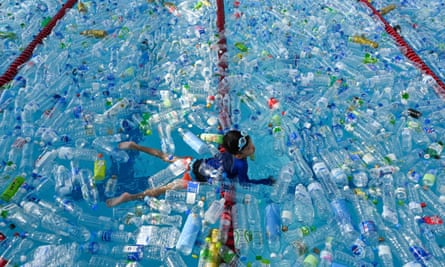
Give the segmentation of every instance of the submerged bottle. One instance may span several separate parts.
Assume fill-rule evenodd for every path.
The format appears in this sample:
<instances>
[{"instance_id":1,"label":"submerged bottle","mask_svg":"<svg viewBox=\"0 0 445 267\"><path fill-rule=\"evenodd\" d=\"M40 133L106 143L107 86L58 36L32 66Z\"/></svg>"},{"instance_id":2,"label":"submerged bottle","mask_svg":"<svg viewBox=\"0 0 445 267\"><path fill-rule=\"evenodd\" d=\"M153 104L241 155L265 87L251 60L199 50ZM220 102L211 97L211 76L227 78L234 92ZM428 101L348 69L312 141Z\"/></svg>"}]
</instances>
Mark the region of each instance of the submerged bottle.
<instances>
[{"instance_id":1,"label":"submerged bottle","mask_svg":"<svg viewBox=\"0 0 445 267\"><path fill-rule=\"evenodd\" d=\"M117 184L117 177L116 175L112 175L107 182L105 186L105 188L104 195L109 198L114 196L116 194Z\"/></svg>"},{"instance_id":2,"label":"submerged bottle","mask_svg":"<svg viewBox=\"0 0 445 267\"><path fill-rule=\"evenodd\" d=\"M196 152L201 155L207 152L208 152L208 147L206 143L204 142L197 136L190 131L186 129L180 128L177 129L180 134L185 143L186 143Z\"/></svg>"},{"instance_id":3,"label":"submerged bottle","mask_svg":"<svg viewBox=\"0 0 445 267\"><path fill-rule=\"evenodd\" d=\"M277 203L281 203L286 195L289 186L291 182L295 172L294 168L292 163L288 163L281 168L279 176L277 180L274 184L272 188L272 192L270 194L270 199L275 202Z\"/></svg>"},{"instance_id":4,"label":"submerged bottle","mask_svg":"<svg viewBox=\"0 0 445 267\"><path fill-rule=\"evenodd\" d=\"M94 172L93 176L96 182L101 182L105 179L106 169L106 163L104 159L103 158L103 154L99 153L94 163Z\"/></svg>"},{"instance_id":5,"label":"submerged bottle","mask_svg":"<svg viewBox=\"0 0 445 267\"><path fill-rule=\"evenodd\" d=\"M281 230L280 213L280 209L279 205L275 203L271 203L266 206L265 214L266 222L266 234L271 258L276 258L281 248Z\"/></svg>"},{"instance_id":6,"label":"submerged bottle","mask_svg":"<svg viewBox=\"0 0 445 267\"><path fill-rule=\"evenodd\" d=\"M298 184L295 189L294 206L294 211L295 219L300 225L304 225L308 226L312 225L314 218L314 210L312 201L310 196L305 186L301 184Z\"/></svg>"},{"instance_id":7,"label":"submerged bottle","mask_svg":"<svg viewBox=\"0 0 445 267\"><path fill-rule=\"evenodd\" d=\"M198 206L194 206L187 217L186 221L183 227L180 235L178 240L176 244L176 249L185 255L190 255L193 249L194 245L202 226L202 219L200 215L200 209Z\"/></svg>"}]
</instances>

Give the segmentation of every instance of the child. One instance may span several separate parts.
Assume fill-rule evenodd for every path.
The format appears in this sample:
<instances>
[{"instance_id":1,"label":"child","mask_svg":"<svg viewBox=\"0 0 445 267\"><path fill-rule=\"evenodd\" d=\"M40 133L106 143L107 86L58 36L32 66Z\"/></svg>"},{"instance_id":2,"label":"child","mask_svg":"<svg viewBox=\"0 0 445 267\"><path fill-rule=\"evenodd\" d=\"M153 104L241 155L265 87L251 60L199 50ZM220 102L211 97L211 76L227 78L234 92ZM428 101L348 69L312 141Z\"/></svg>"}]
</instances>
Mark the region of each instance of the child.
<instances>
[{"instance_id":1,"label":"child","mask_svg":"<svg viewBox=\"0 0 445 267\"><path fill-rule=\"evenodd\" d=\"M270 177L265 179L253 180L249 179L248 174L248 167L247 158L253 155L255 151L255 147L251 138L245 132L241 132L236 130L233 130L226 133L223 138L222 148L222 152L218 157L205 159L192 160L190 166L190 177L199 182L206 182L210 179L200 172L200 167L203 163L216 169L222 166L223 170L229 179L233 180L237 179L240 184L252 183L253 184L262 184L271 185L275 181ZM126 192L119 196L114 198L109 199L105 202L109 208L129 201L140 200L147 196L152 197L158 196L165 193L168 189L174 189L183 188L183 183L182 179L178 179L166 185L155 188L148 189L140 193L130 194ZM175 160L192 157L171 157L159 150L148 147L141 146L133 142L123 142L119 144L119 149L128 149L140 151L157 157L167 162L174 162Z\"/></svg>"}]
</instances>

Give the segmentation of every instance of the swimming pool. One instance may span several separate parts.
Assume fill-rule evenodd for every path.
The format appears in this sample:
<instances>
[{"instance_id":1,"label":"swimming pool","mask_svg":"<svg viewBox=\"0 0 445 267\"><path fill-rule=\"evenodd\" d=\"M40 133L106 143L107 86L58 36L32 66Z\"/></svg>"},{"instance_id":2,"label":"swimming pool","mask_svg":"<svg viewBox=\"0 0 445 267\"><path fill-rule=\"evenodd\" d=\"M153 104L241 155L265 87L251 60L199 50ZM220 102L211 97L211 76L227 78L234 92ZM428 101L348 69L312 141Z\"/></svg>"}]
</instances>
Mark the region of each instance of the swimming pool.
<instances>
[{"instance_id":1,"label":"swimming pool","mask_svg":"<svg viewBox=\"0 0 445 267\"><path fill-rule=\"evenodd\" d=\"M236 203L243 203L247 194L258 207L259 214L250 213L256 206L247 206L248 228L245 235L252 239L245 250L235 241L241 264L254 263L256 256L263 256L264 264L298 266L304 263L315 267L323 260L329 262L329 246L335 263L347 266L389 266L388 259L396 266L412 261L426 265L444 261L443 199L444 189L442 150L443 122L442 86L438 80L443 80L443 29L439 23L443 16L442 2L380 1L371 3L419 57L400 48L401 42L366 4L354 1L170 1L83 1L67 11L35 48L29 60L17 67L17 75L12 75L8 68L62 7L62 2L54 0L2 2L0 34L2 56L1 71L13 81L5 85L0 101L1 117L0 156L3 162L0 184L2 193L14 184L20 186L16 196L3 195L1 231L7 239L1 241L1 251L11 263L27 266L109 266L121 264L173 266L161 253L168 242L168 257L181 257L188 266L197 266L205 235L200 236L190 255L177 254L173 246L187 219L178 199L169 218L171 224L157 225L156 209L151 210L142 200L108 209L105 204L104 185L113 174L118 176L117 193L139 191L147 187L147 178L169 165L140 153L116 150L119 141L131 140L161 149L161 139L170 142L168 149L176 154L204 158L188 147L177 132L178 127L187 128L196 134L225 132L217 124L248 131L256 146L255 160L249 159L249 175L253 180L274 176L281 188L258 185L236 188ZM288 231L278 231L280 249L268 244L270 220L271 202L279 203L280 220L291 218ZM321 183L321 194L312 192L305 208L291 205L295 197L302 197L296 188L314 189L311 178ZM101 182L89 183L98 152L104 155L107 177ZM201 185L197 200L204 196L204 210L219 196L220 185ZM290 162L294 169L287 184L281 173ZM125 231L119 238L101 233L108 229ZM225 35L219 32L221 25L221 4L224 4ZM29 233L27 238L13 238L15 231ZM125 233L136 233L138 240L127 240ZM269 197L275 189L283 194L283 198ZM172 138L159 134L170 126ZM204 230L221 227L220 220ZM224 110L231 115L228 123L222 115ZM142 260L140 248L131 245L144 244ZM156 232L156 238L145 238ZM11 222L17 229L8 229Z\"/></svg>"}]
</instances>

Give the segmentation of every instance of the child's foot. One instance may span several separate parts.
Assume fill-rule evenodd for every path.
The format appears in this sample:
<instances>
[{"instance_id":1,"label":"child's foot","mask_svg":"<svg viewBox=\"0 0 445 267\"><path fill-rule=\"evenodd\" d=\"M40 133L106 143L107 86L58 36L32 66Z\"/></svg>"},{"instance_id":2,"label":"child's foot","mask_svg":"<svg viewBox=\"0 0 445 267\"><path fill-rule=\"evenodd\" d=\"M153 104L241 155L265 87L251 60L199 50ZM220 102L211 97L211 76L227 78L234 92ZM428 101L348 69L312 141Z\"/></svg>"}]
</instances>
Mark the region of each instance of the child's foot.
<instances>
[{"instance_id":1,"label":"child's foot","mask_svg":"<svg viewBox=\"0 0 445 267\"><path fill-rule=\"evenodd\" d=\"M134 148L136 144L132 141L127 141L119 143L118 147L123 150L134 149Z\"/></svg>"},{"instance_id":2,"label":"child's foot","mask_svg":"<svg viewBox=\"0 0 445 267\"><path fill-rule=\"evenodd\" d=\"M131 197L130 194L125 192L126 193L122 193L120 196L113 198L107 199L106 202L107 207L113 207L126 202L131 201Z\"/></svg>"}]
</instances>

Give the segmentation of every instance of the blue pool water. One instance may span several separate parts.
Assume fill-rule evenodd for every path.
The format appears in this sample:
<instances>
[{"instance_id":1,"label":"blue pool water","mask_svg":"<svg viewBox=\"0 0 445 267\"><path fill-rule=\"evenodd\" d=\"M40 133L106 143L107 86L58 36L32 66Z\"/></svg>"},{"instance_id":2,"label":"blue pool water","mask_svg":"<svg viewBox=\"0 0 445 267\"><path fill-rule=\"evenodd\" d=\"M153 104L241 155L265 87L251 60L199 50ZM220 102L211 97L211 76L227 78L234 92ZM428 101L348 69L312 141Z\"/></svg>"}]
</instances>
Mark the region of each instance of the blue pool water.
<instances>
[{"instance_id":1,"label":"blue pool water","mask_svg":"<svg viewBox=\"0 0 445 267\"><path fill-rule=\"evenodd\" d=\"M205 238L212 230L220 228L226 215L201 230L190 254L180 252L175 246L191 210L197 209L202 200L202 212L207 211L220 192L228 189L227 183L201 184L195 200L186 205L185 190L180 190L165 223L157 226L154 215L158 210L142 201L129 202L111 209L106 206L105 186L113 174L117 176L116 196L124 192L136 193L148 188L147 178L168 167L167 163L142 153L117 150L119 141L132 141L182 156L211 157L210 153L199 155L186 144L177 131L179 127L188 129L198 136L203 133L224 133L222 115L224 108L230 115L230 128L247 131L256 146L255 158L248 159L250 179L275 178L275 186L258 185L242 186L235 184L235 206L232 210L232 223L237 220L234 247L239 259L233 266L254 266L256 257L261 256L263 266L400 266L441 266L445 260L445 228L442 221L445 213L445 183L442 156L445 114L440 83L408 58L370 8L358 1L170 1L134 1L92 0L79 2L61 18L50 34L36 47L30 60L23 64L12 81L4 86L0 99L0 191L2 195L0 202L0 266L183 266L198 266L199 261L207 261L205 266L225 266L214 237L208 244L211 257L206 254ZM382 1L371 3L403 38L439 79L444 81L443 1ZM9 1L0 4L0 71L8 74L8 68L63 4L56 0ZM102 153L106 168L104 180L93 178L97 153ZM218 6L224 2L226 48L217 25ZM244 248L240 244L239 233L249 239ZM120 238L102 233L108 230L121 234ZM241 226L244 204L246 225ZM170 128L171 135L161 135Z\"/></svg>"}]
</instances>

